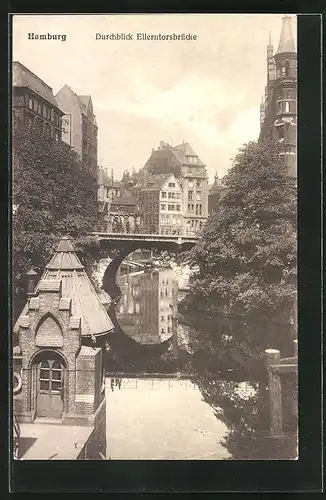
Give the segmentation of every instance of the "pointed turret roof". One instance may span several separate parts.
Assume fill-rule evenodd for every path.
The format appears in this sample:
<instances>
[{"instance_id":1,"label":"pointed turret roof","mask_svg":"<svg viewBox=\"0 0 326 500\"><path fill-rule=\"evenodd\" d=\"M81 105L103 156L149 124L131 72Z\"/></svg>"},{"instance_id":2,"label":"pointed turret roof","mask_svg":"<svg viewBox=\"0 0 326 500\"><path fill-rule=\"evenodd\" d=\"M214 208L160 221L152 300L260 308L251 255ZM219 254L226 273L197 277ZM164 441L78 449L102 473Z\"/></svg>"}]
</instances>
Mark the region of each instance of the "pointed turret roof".
<instances>
[{"instance_id":1,"label":"pointed turret roof","mask_svg":"<svg viewBox=\"0 0 326 500\"><path fill-rule=\"evenodd\" d=\"M55 253L48 264L47 263L46 269L57 270L65 270L84 269L84 266L83 266L75 253L74 248L69 238L66 236L61 239L58 245Z\"/></svg>"},{"instance_id":2,"label":"pointed turret roof","mask_svg":"<svg viewBox=\"0 0 326 500\"><path fill-rule=\"evenodd\" d=\"M71 312L72 316L81 318L81 333L82 337L96 336L107 333L113 330L113 325L92 284L88 277L84 268L76 254L73 244L68 237L63 237L59 243L53 256L44 271L43 275L34 290L34 297L37 298L39 292L43 291L46 284L61 283L61 302L63 298L71 304ZM22 317L28 315L30 305L28 301L23 310L14 327L14 331L18 332L20 321Z\"/></svg>"},{"instance_id":3,"label":"pointed turret roof","mask_svg":"<svg viewBox=\"0 0 326 500\"><path fill-rule=\"evenodd\" d=\"M294 53L296 52L293 35L292 32L291 21L291 17L286 15L285 15L282 20L282 26L279 44L277 51L275 55L281 54L284 53Z\"/></svg>"}]
</instances>

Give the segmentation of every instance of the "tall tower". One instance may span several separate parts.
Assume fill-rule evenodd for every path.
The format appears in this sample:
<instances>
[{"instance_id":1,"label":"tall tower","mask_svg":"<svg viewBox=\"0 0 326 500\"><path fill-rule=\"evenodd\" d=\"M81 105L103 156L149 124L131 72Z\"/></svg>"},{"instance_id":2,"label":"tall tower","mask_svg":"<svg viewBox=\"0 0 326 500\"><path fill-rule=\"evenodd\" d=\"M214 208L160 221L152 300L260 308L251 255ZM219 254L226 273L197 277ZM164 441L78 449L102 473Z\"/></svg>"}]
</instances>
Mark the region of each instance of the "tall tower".
<instances>
[{"instance_id":1,"label":"tall tower","mask_svg":"<svg viewBox=\"0 0 326 500\"><path fill-rule=\"evenodd\" d=\"M271 37L271 32L269 32L269 39L267 47L267 83L270 84L275 78L275 63L273 53L274 52Z\"/></svg>"},{"instance_id":2,"label":"tall tower","mask_svg":"<svg viewBox=\"0 0 326 500\"><path fill-rule=\"evenodd\" d=\"M276 77L274 83L275 105L275 120L274 124L276 131L275 137L284 143L284 161L288 168L288 173L290 177L296 177L296 145L297 123L297 55L294 42L291 25L291 16L284 16L282 22L282 27L278 49L274 56L276 71Z\"/></svg>"},{"instance_id":3,"label":"tall tower","mask_svg":"<svg viewBox=\"0 0 326 500\"><path fill-rule=\"evenodd\" d=\"M285 15L282 20L282 25L280 38L278 48L273 56L273 47L270 35L267 47L267 82L265 88L265 102L260 104L260 117L261 127L260 138L269 137L276 139L284 145L284 152L281 153L288 168L288 173L289 177L296 178L296 145L297 123L297 55L295 47L291 24L291 16Z\"/></svg>"}]
</instances>

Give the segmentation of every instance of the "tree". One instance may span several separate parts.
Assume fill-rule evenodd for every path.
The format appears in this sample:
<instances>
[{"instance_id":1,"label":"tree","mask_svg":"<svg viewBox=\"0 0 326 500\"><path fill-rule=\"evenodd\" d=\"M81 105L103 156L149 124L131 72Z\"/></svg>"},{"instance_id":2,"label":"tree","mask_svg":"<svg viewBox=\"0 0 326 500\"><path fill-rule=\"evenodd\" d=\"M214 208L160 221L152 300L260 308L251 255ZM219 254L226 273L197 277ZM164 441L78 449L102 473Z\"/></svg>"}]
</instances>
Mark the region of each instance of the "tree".
<instances>
[{"instance_id":1,"label":"tree","mask_svg":"<svg viewBox=\"0 0 326 500\"><path fill-rule=\"evenodd\" d=\"M46 264L59 240L64 234L73 238L79 249L82 258L86 256L86 248L96 246L96 242L86 235L94 230L97 215L96 198L97 189L96 180L78 158L76 154L69 146L62 142L57 142L37 128L26 129L19 123L14 126L13 132L12 185L12 200L15 210L13 216L13 267L14 289L16 296L25 295L24 284L26 272L33 266L35 270L41 272Z\"/></svg>"},{"instance_id":2,"label":"tree","mask_svg":"<svg viewBox=\"0 0 326 500\"><path fill-rule=\"evenodd\" d=\"M274 319L288 321L292 310L294 292L296 288L296 194L293 184L286 174L286 169L280 156L281 148L278 143L268 140L261 143L251 142L241 148L224 180L229 189L227 195L221 200L218 212L209 218L199 241L188 255L192 264L198 265L199 270L191 281L191 291L194 304L200 304L201 308L210 311L218 311L228 314L255 318L259 317L269 321Z\"/></svg>"}]
</instances>

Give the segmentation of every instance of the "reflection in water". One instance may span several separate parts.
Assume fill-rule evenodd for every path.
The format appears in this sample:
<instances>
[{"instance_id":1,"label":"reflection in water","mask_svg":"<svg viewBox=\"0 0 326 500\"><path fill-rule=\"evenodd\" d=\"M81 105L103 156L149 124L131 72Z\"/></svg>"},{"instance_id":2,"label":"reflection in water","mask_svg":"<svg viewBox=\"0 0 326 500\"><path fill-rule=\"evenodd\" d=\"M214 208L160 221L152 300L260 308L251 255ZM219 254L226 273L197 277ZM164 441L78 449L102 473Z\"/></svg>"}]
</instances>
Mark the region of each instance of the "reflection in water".
<instances>
[{"instance_id":1,"label":"reflection in water","mask_svg":"<svg viewBox=\"0 0 326 500\"><path fill-rule=\"evenodd\" d=\"M171 268L147 273L125 275L120 277L119 284L122 293L122 297L116 308L116 316L120 326L127 335L141 345L159 344L168 340L176 333L176 324L175 317L177 309L177 295L178 291L177 282Z\"/></svg>"},{"instance_id":2,"label":"reflection in water","mask_svg":"<svg viewBox=\"0 0 326 500\"><path fill-rule=\"evenodd\" d=\"M160 270L122 275L118 281L122 296L115 306L115 313L120 328L110 338L110 348L106 354L107 371L113 373L110 383L110 393L121 410L121 419L126 420L124 427L128 429L127 410L121 407L125 403L131 409L136 396L126 397L124 378L122 385L117 372L134 373L135 388L138 393L140 411L146 403L146 412L153 412L152 419L144 422L144 441L152 424L154 436L163 413L179 415L180 407L170 408L171 398L162 398L156 393L163 382L159 386L150 382L144 385L141 373L171 374L179 372L190 375L201 395L200 401L196 401L193 411L199 427L205 431L207 424L205 420L208 404L214 411L216 420L225 427L217 448L223 448L230 459L294 459L297 455L296 379L284 382L283 404L284 410L284 435L276 440L270 437L269 426L270 420L269 397L267 389L267 376L263 354L266 347L274 347L276 340L265 335L262 340L266 345L257 341L258 336L253 334L258 326L248 324L236 319L186 314L182 317L178 312L178 284L173 269ZM186 389L180 385L177 401L187 400ZM173 386L175 379L165 378L168 387ZM162 402L162 409L157 413L158 401ZM218 452L214 458L222 458ZM173 448L179 449L176 441ZM287 352L283 345L282 352ZM286 338L285 332L280 336ZM156 441L152 446L157 447Z\"/></svg>"}]
</instances>

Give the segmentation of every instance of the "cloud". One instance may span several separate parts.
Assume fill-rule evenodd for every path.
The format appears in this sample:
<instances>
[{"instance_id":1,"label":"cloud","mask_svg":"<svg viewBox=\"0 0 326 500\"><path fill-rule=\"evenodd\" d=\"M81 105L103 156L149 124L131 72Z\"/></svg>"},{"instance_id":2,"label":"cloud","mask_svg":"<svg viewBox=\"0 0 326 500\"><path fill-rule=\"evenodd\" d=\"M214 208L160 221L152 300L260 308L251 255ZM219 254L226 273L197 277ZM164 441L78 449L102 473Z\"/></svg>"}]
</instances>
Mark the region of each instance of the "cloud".
<instances>
[{"instance_id":1,"label":"cloud","mask_svg":"<svg viewBox=\"0 0 326 500\"><path fill-rule=\"evenodd\" d=\"M266 43L271 29L273 42L277 45L281 24L281 15L203 15L164 15L45 15L14 16L13 55L57 91L65 84L70 85L77 94L91 94L99 128L99 160L103 165L113 167L118 178L125 168L141 168L161 139L174 144L187 140L207 165L211 178L217 170L221 176L231 164L230 160L244 142L257 139L259 132L259 106L266 80ZM105 33L136 32L158 33L197 33L197 42L143 42L95 41L95 32ZM27 42L27 32L46 33L67 33L67 42Z\"/></svg>"}]
</instances>

